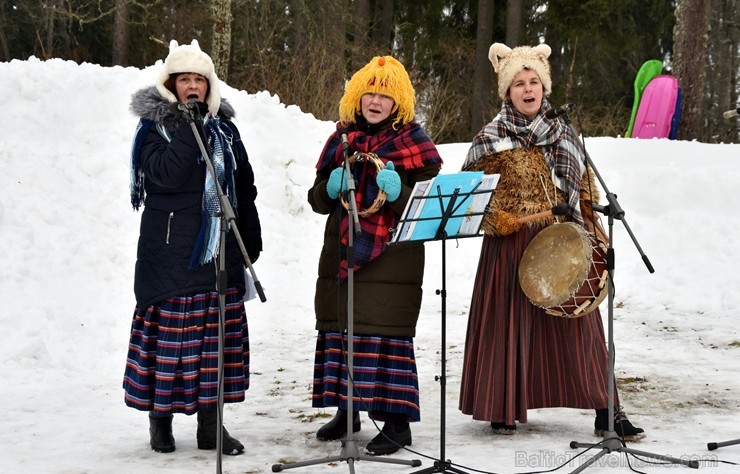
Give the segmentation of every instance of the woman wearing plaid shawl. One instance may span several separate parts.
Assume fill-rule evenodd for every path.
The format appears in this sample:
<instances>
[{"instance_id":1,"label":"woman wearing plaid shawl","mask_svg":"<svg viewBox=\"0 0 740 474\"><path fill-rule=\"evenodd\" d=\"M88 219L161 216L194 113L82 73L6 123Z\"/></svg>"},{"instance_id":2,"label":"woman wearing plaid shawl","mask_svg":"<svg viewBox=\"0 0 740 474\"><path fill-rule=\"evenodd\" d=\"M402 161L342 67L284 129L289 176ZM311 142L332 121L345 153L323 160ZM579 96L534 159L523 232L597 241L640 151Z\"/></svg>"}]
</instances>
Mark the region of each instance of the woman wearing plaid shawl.
<instances>
[{"instance_id":1,"label":"woman wearing plaid shawl","mask_svg":"<svg viewBox=\"0 0 740 474\"><path fill-rule=\"evenodd\" d=\"M365 448L372 455L391 454L412 442L409 424L420 420L418 379L413 347L413 339L421 304L424 267L424 246L420 242L389 247L389 241L416 182L428 180L438 175L442 161L434 145L414 118L414 91L404 66L391 56L376 57L351 77L339 106L340 122L326 143L318 162L315 182L307 196L314 211L327 217L318 270L315 299L317 337L313 387L313 407L338 406L337 416L318 430L317 439L334 440L347 436L347 367L346 362L347 328L347 258L348 232L354 228L340 200L341 191L347 190L341 132L346 132L349 154L374 154L385 166L381 170L368 159L356 159L352 166L358 210L368 210L377 200L380 190L386 194L386 201L378 210L359 218L361 232L353 235L353 312L354 376L353 431L360 431L359 411L367 411L371 419L385 422L381 431Z\"/></svg>"},{"instance_id":2,"label":"woman wearing plaid shawl","mask_svg":"<svg viewBox=\"0 0 740 474\"><path fill-rule=\"evenodd\" d=\"M516 421L526 424L528 408L567 407L596 410L595 434L600 437L608 427L608 363L604 329L598 308L580 318L564 318L547 315L543 309L531 303L521 290L518 278L519 262L528 244L538 232L554 222L552 218L527 223L514 233L506 233L504 222L497 222L497 216L505 214L521 217L547 210L564 201L568 206L567 220L593 231L600 229L588 203L598 201L596 186L569 126L544 114L551 107L545 97L551 90L549 58L550 48L546 44L512 49L496 42L489 51L489 57L498 75L498 93L504 101L500 113L476 135L463 166L463 170L483 170L487 173L500 173L500 179L483 229L485 233L473 290L465 347L459 409L477 420L489 421L496 434L516 434ZM633 426L618 406L619 400L615 392L615 432L626 440L636 440L645 436L642 429Z\"/></svg>"}]
</instances>

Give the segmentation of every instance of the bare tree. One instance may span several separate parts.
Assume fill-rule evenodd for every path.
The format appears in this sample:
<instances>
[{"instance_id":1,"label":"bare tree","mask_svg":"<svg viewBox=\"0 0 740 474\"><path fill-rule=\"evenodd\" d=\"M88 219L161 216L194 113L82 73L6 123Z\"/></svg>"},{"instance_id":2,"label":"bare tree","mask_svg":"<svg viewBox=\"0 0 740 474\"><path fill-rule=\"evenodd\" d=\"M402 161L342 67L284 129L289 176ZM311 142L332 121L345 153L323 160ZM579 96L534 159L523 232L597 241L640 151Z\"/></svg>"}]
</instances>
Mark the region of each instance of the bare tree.
<instances>
[{"instance_id":1,"label":"bare tree","mask_svg":"<svg viewBox=\"0 0 740 474\"><path fill-rule=\"evenodd\" d=\"M522 40L524 27L524 10L523 0L507 0L506 21L506 44L511 47L519 46Z\"/></svg>"},{"instance_id":2,"label":"bare tree","mask_svg":"<svg viewBox=\"0 0 740 474\"><path fill-rule=\"evenodd\" d=\"M213 22L212 31L212 40L211 55L213 59L216 73L221 80L226 81L228 77L231 48L231 37L232 19L231 0L211 0L211 13Z\"/></svg>"},{"instance_id":3,"label":"bare tree","mask_svg":"<svg viewBox=\"0 0 740 474\"><path fill-rule=\"evenodd\" d=\"M372 41L379 54L388 54L392 52L394 27L393 20L394 4L394 0L376 0L375 7L374 23L372 27Z\"/></svg>"},{"instance_id":4,"label":"bare tree","mask_svg":"<svg viewBox=\"0 0 740 474\"><path fill-rule=\"evenodd\" d=\"M492 42L493 34L494 10L493 2L478 1L476 40L475 63L471 103L471 120L470 127L471 135L475 135L490 117L488 115L491 106L492 86L492 67L488 57L488 53Z\"/></svg>"},{"instance_id":5,"label":"bare tree","mask_svg":"<svg viewBox=\"0 0 740 474\"><path fill-rule=\"evenodd\" d=\"M115 65L128 66L128 61L129 9L129 4L127 0L116 0L116 11L114 16L113 29L112 63Z\"/></svg>"},{"instance_id":6,"label":"bare tree","mask_svg":"<svg viewBox=\"0 0 740 474\"><path fill-rule=\"evenodd\" d=\"M740 73L740 62L738 56L740 45L740 0L712 0L710 4L711 12L709 23L708 44L711 73L707 77L706 125L708 142L735 142L740 138L740 127L737 120L727 120L722 117L721 112L736 108L738 104L738 77Z\"/></svg>"},{"instance_id":7,"label":"bare tree","mask_svg":"<svg viewBox=\"0 0 740 474\"><path fill-rule=\"evenodd\" d=\"M704 96L706 79L708 22L710 10L709 0L678 0L676 11L676 23L674 31L674 74L678 80L683 92L683 104L678 135L679 139L698 139L702 136L703 124L702 118L705 111Z\"/></svg>"}]
</instances>

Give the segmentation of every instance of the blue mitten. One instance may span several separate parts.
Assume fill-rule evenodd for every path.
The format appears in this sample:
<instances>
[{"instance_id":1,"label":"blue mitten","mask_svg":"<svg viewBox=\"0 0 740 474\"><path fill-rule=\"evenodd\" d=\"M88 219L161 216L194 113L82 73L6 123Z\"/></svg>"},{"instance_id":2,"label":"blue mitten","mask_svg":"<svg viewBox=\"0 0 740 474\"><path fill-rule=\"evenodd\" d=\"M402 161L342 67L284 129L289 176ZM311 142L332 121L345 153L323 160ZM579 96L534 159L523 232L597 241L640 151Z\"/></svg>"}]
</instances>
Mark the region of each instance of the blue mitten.
<instances>
[{"instance_id":1,"label":"blue mitten","mask_svg":"<svg viewBox=\"0 0 740 474\"><path fill-rule=\"evenodd\" d=\"M400 196L401 190L401 183L399 174L395 170L394 162L389 161L386 164L384 169L377 174L376 180L378 187L386 193L388 202L394 202Z\"/></svg>"},{"instance_id":2,"label":"blue mitten","mask_svg":"<svg viewBox=\"0 0 740 474\"><path fill-rule=\"evenodd\" d=\"M328 181L326 187L328 195L331 199L338 199L339 193L348 189L346 174L345 168L340 167L336 167L331 173Z\"/></svg>"}]
</instances>

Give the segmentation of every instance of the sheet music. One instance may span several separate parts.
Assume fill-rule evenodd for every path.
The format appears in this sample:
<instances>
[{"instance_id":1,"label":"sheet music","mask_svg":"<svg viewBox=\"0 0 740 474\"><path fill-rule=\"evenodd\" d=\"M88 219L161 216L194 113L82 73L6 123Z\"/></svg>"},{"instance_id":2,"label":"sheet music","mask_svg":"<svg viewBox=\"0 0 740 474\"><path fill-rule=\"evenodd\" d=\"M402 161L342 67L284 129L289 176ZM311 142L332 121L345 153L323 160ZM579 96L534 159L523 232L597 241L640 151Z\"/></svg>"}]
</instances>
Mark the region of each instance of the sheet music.
<instances>
[{"instance_id":1,"label":"sheet music","mask_svg":"<svg viewBox=\"0 0 740 474\"><path fill-rule=\"evenodd\" d=\"M452 214L446 218L445 232L448 237L477 235L492 194L498 182L499 175L484 175L482 171L440 175L430 180L416 183L403 214L398 228L393 234L391 242L417 241L434 240L442 223L443 215L455 193L455 201L452 206Z\"/></svg>"},{"instance_id":2,"label":"sheet music","mask_svg":"<svg viewBox=\"0 0 740 474\"><path fill-rule=\"evenodd\" d=\"M466 211L466 215L457 234L466 235L473 235L479 232L484 217L492 195L491 193L483 192L473 195L472 201ZM492 175L484 175L480 186L477 191L494 191L500 178L500 174L494 174Z\"/></svg>"}]
</instances>

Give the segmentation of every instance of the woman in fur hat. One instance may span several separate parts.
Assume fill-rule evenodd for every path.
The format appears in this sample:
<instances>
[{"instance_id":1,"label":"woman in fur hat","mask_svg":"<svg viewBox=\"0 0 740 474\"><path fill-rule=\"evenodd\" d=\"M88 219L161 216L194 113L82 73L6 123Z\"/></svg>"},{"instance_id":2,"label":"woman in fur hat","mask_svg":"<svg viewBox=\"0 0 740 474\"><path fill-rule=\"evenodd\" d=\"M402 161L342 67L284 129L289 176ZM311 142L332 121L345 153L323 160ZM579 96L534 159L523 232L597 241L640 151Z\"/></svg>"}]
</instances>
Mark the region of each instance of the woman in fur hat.
<instances>
[{"instance_id":1,"label":"woman in fur hat","mask_svg":"<svg viewBox=\"0 0 740 474\"><path fill-rule=\"evenodd\" d=\"M347 369L346 365L347 321L348 233L354 228L340 199L347 188L341 132L346 131L349 157L360 153L351 168L354 177L361 232L353 235L353 288L354 380L356 392L353 407L353 431L361 430L359 411L367 411L371 419L384 422L382 430L365 448L372 455L391 454L412 442L409 424L420 420L418 383L413 343L421 303L424 266L424 247L422 243L388 246L392 231L397 224L416 182L431 179L438 174L443 162L434 145L414 118L414 91L404 66L391 56L376 57L353 75L339 104L340 122L326 143L318 161L315 181L307 196L314 212L327 216L323 246L320 256L315 296L317 338L313 390L313 407L338 406L336 416L317 431L319 440L334 440L347 436ZM376 212L364 213L378 202L380 192L385 193L385 201ZM379 172L377 159L383 163Z\"/></svg>"},{"instance_id":2,"label":"woman in fur hat","mask_svg":"<svg viewBox=\"0 0 740 474\"><path fill-rule=\"evenodd\" d=\"M505 223L496 217L510 215L522 217L551 209L557 203L565 202L568 206L567 220L592 231L600 229L588 203L599 202L595 183L570 127L561 120L547 118L545 112L551 108L546 98L551 89L549 57L551 50L547 45L511 48L497 42L490 47L489 57L498 76L498 92L504 102L498 115L476 135L463 166L463 170L480 170L501 175L484 228L485 232L472 298L466 339L459 408L477 420L489 421L496 434L515 434L517 422L526 423L528 408L567 407L596 410L595 434L600 437L608 427L608 363L604 329L598 308L582 317L566 318L549 315L529 301L522 291L518 279L519 262L530 241L538 232L554 222L553 217L525 224L518 230L506 236ZM619 400L615 392L615 431L621 437L632 440L644 437L643 430L632 425L618 406Z\"/></svg>"},{"instance_id":3,"label":"woman in fur hat","mask_svg":"<svg viewBox=\"0 0 740 474\"><path fill-rule=\"evenodd\" d=\"M218 195L190 124L176 104L189 104L184 111L191 113L217 173L223 192L228 195L237 216L237 226L251 261L256 261L262 249L260 222L255 204L256 192L253 172L238 131L232 120L235 109L219 94L219 82L210 57L202 51L195 40L189 45L179 45L173 41L156 85L139 90L132 96L131 111L140 118L132 146L131 195L133 207L138 210L143 204L134 283L136 302L123 385L126 405L149 413L151 448L159 453L176 450L172 429L173 413L197 414L197 444L200 449L216 448L218 400L219 304L216 282L220 229ZM227 276L223 388L223 401L229 403L244 401L249 383L249 345L246 314L242 299L245 293L244 262L233 231L229 230L226 237L226 264ZM225 454L241 454L245 448L223 428L222 448Z\"/></svg>"}]
</instances>

